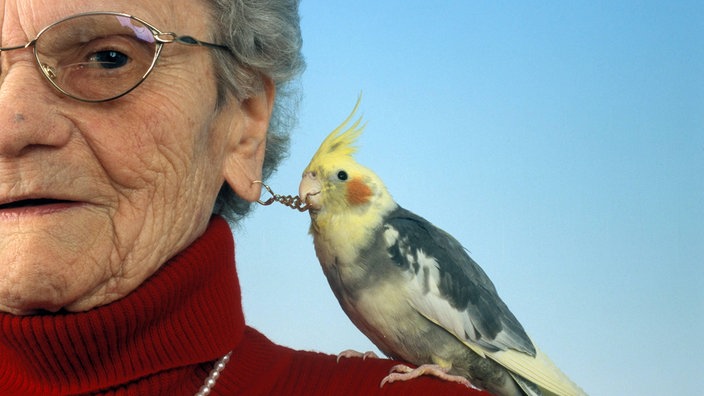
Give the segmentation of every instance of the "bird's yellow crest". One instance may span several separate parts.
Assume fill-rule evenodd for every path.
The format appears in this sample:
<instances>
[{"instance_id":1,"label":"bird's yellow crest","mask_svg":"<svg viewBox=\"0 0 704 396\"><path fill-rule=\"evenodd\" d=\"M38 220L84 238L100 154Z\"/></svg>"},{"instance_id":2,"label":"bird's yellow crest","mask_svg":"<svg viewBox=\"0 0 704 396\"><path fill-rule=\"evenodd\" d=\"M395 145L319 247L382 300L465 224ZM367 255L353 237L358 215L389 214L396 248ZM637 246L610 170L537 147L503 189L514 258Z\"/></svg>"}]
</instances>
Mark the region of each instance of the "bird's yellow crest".
<instances>
[{"instance_id":1,"label":"bird's yellow crest","mask_svg":"<svg viewBox=\"0 0 704 396\"><path fill-rule=\"evenodd\" d=\"M362 116L360 116L352 123L351 123L358 109L361 102L361 96L360 94L352 111L346 119L329 134L321 144L319 148L316 152L307 168L309 170L317 165L327 162L332 159L336 159L347 157L351 160L353 155L357 150L355 143L363 131L366 124L362 124Z\"/></svg>"}]
</instances>

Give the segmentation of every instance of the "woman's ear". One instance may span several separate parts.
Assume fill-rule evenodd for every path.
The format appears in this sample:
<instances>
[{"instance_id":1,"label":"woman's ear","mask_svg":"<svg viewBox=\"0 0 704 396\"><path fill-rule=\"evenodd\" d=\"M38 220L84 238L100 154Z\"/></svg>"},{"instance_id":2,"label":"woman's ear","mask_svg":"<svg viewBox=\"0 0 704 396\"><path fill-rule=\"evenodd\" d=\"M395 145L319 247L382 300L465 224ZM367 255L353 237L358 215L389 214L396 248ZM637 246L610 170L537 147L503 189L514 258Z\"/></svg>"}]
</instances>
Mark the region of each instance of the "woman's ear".
<instances>
[{"instance_id":1,"label":"woman's ear","mask_svg":"<svg viewBox=\"0 0 704 396\"><path fill-rule=\"evenodd\" d=\"M275 94L275 87L271 79L265 79L262 90L250 97L239 102L233 99L234 105L239 106L237 119L230 124L230 128L236 129L230 131L230 140L223 168L224 178L237 195L250 202L258 200L261 192L261 186L252 182L261 179L266 146L266 137L273 106Z\"/></svg>"}]
</instances>

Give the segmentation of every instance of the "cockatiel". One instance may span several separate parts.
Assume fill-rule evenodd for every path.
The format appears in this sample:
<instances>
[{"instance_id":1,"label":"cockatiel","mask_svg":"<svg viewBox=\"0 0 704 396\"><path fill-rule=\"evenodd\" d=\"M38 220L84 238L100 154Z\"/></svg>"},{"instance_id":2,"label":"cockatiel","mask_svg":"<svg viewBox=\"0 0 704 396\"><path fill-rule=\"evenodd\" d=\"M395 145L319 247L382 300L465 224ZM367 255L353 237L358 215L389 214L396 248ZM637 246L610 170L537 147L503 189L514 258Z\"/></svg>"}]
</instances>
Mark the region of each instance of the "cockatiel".
<instances>
[{"instance_id":1,"label":"cockatiel","mask_svg":"<svg viewBox=\"0 0 704 396\"><path fill-rule=\"evenodd\" d=\"M305 170L300 184L299 195L309 206L315 251L332 290L344 311L355 325L387 356L419 366L415 369L399 365L381 383L410 379L424 374L479 387L497 395L584 395L583 391L566 377L535 345L499 296L490 279L456 239L423 218L401 207L394 201L380 178L374 172L354 161L355 142L362 132L361 117L350 125L359 104L359 100L350 116L325 139Z\"/></svg>"}]
</instances>

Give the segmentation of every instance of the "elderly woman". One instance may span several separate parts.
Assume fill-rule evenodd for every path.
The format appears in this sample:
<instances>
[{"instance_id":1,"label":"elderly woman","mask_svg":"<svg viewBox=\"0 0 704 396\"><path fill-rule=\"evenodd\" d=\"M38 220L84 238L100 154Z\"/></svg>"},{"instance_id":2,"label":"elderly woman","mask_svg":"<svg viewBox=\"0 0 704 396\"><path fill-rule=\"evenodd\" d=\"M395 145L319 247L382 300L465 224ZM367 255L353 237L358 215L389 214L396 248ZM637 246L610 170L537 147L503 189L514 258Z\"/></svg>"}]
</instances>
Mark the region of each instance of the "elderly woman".
<instances>
[{"instance_id":1,"label":"elderly woman","mask_svg":"<svg viewBox=\"0 0 704 396\"><path fill-rule=\"evenodd\" d=\"M371 394L467 394L467 388L426 378L379 387L379 381L395 362L379 359L344 359L277 346L244 323L234 259L233 236L223 216L237 222L259 195L261 186L251 183L271 173L286 149L290 110L283 92L303 68L297 6L294 0L205 0L103 1L3 0L1 9L0 149L0 395L105 394L118 395L265 394L300 395Z\"/></svg>"}]
</instances>

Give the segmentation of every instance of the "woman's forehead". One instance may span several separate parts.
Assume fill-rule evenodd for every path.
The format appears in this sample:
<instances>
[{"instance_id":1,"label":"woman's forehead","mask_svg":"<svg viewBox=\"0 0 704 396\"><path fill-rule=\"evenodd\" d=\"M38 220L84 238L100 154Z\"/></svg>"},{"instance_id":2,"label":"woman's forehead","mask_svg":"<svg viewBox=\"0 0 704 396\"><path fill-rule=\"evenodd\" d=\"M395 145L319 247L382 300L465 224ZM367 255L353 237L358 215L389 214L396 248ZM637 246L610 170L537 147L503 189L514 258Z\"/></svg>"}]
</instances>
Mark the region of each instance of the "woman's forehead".
<instances>
[{"instance_id":1,"label":"woman's forehead","mask_svg":"<svg viewBox=\"0 0 704 396\"><path fill-rule=\"evenodd\" d=\"M115 0L5 0L0 2L0 22L3 33L19 29L32 38L43 28L52 23L69 16L84 12L99 11L116 11L132 15L144 20L162 30L194 35L207 32L209 28L207 21L208 13L204 1L159 0L144 1L140 0L119 1ZM1 45L9 45L4 38Z\"/></svg>"}]
</instances>

